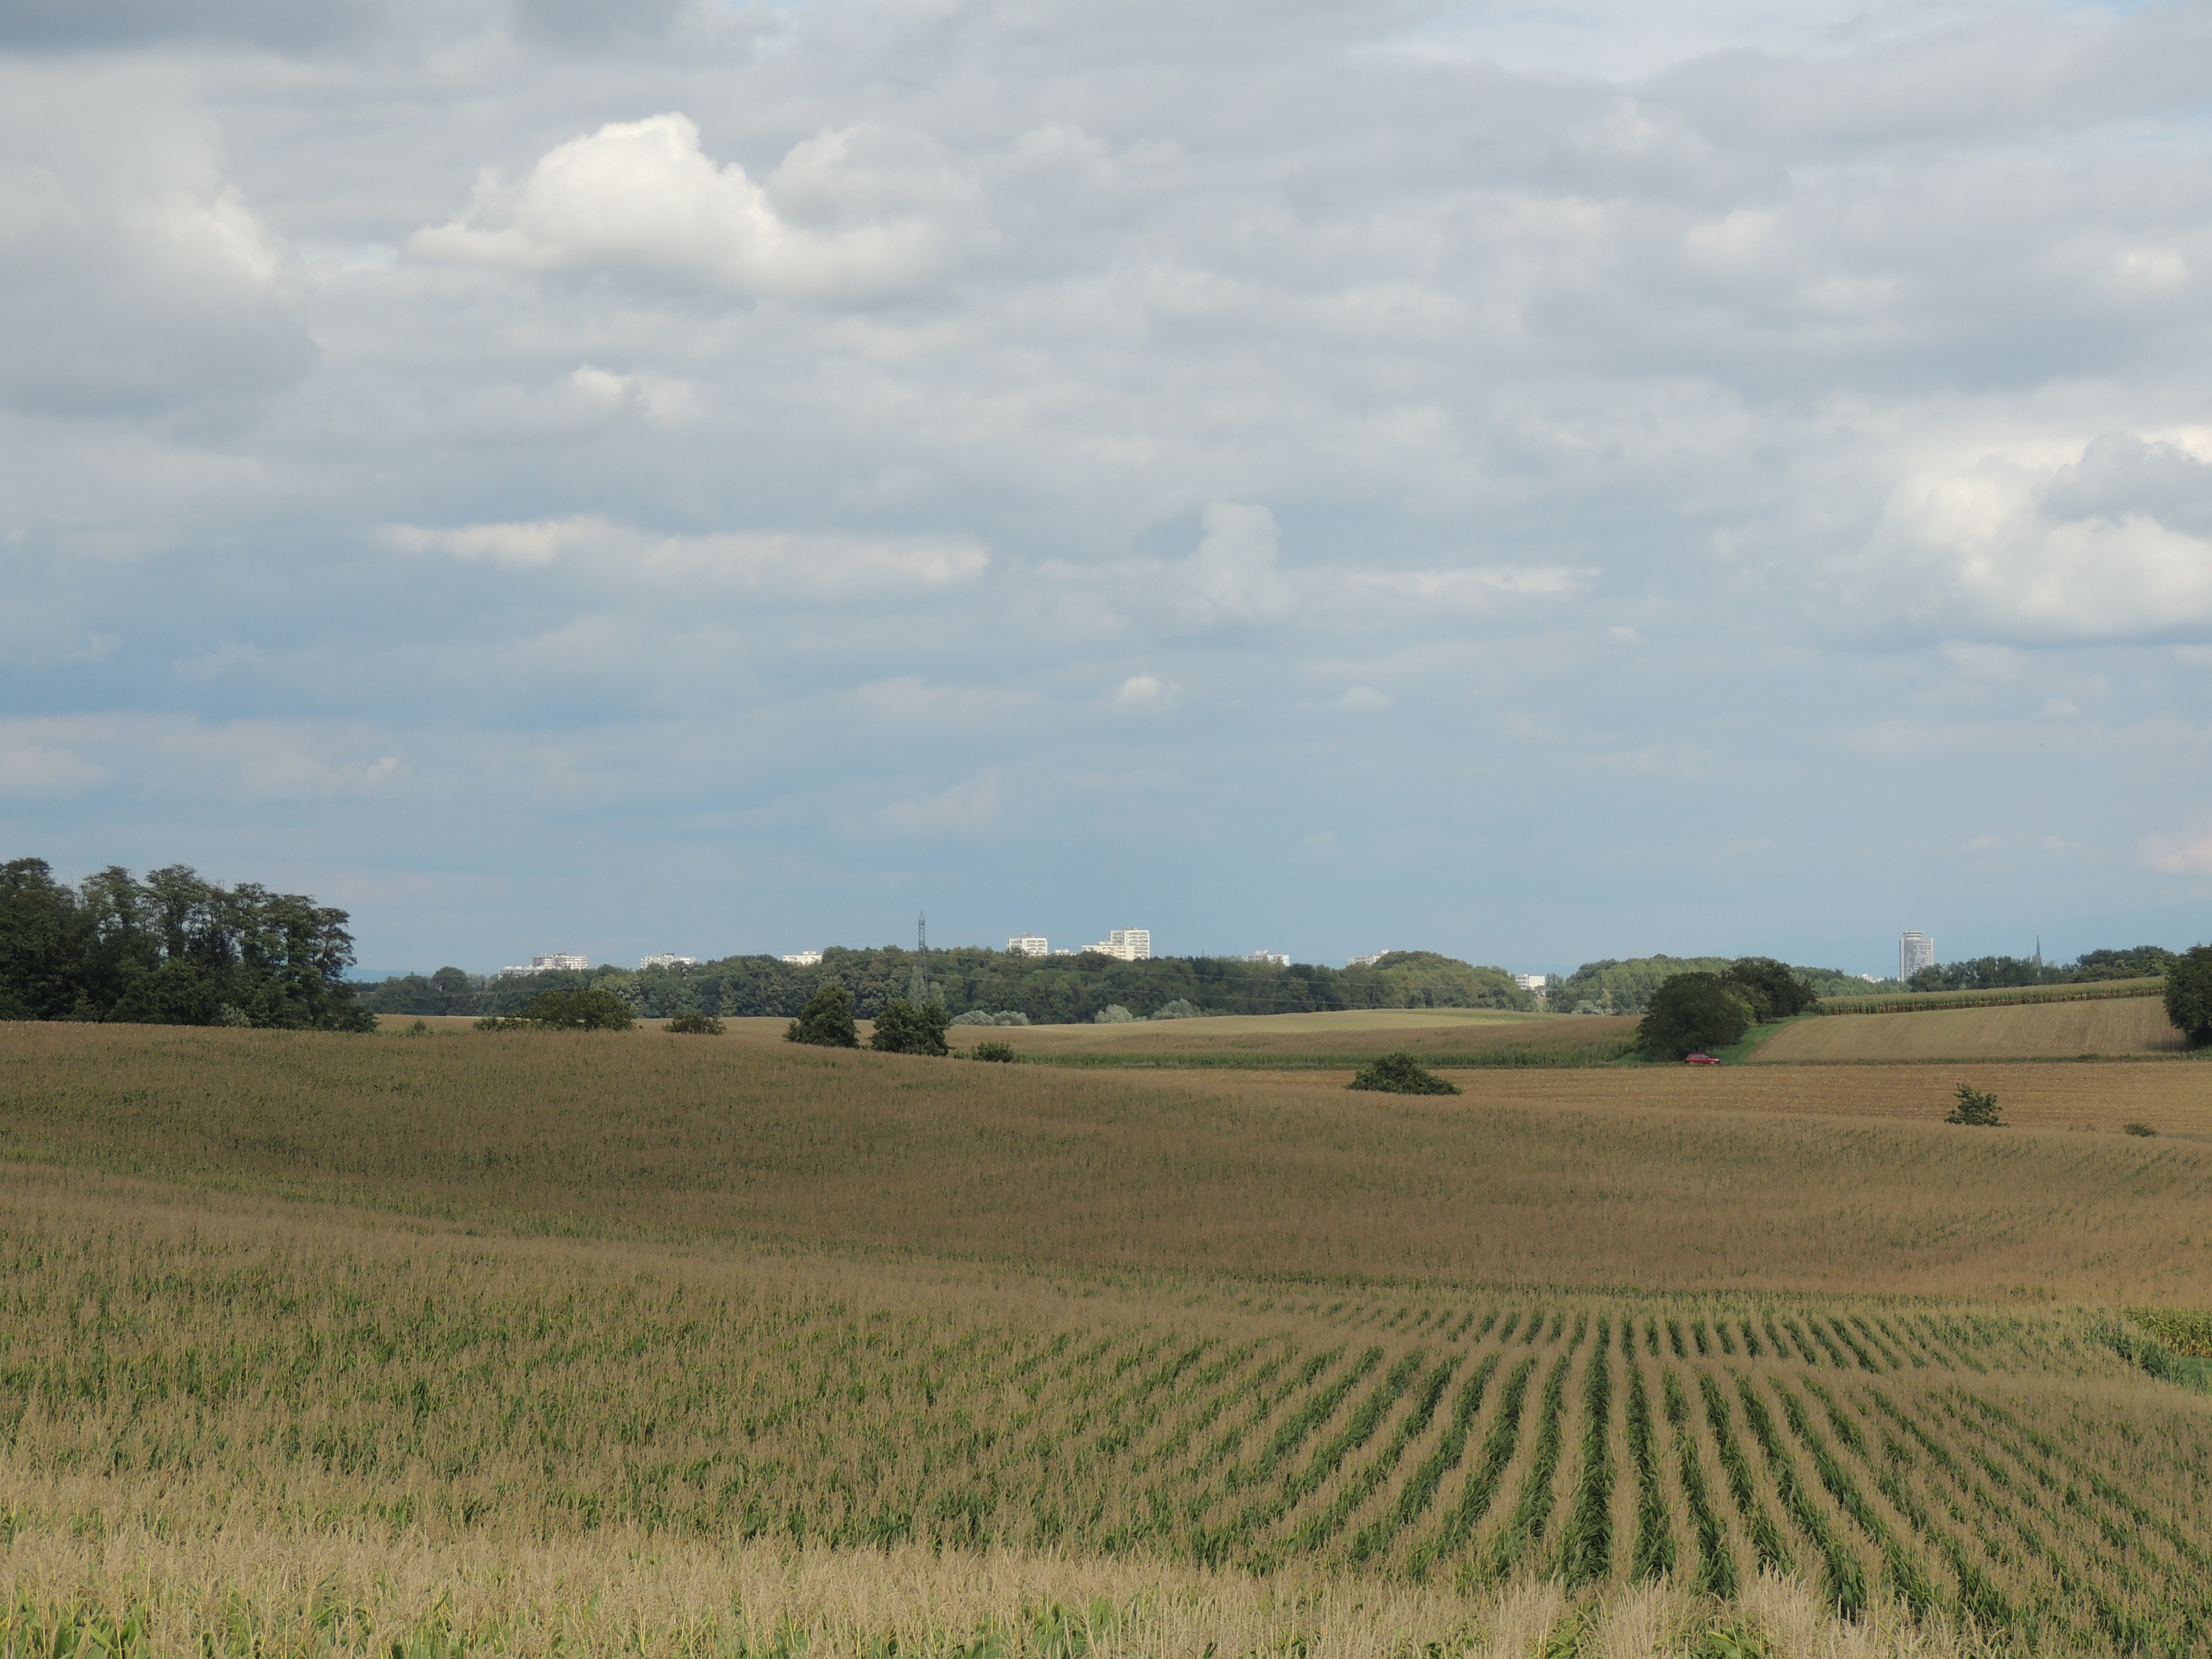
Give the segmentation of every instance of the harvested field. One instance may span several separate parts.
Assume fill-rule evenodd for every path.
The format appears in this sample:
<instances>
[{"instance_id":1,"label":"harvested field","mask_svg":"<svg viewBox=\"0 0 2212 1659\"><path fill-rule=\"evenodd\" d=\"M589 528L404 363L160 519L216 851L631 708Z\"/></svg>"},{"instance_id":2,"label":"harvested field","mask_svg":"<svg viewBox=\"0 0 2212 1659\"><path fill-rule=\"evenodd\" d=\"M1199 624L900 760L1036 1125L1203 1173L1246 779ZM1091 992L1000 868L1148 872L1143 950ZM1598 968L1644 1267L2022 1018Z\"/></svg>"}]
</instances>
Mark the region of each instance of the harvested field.
<instances>
[{"instance_id":1,"label":"harvested field","mask_svg":"<svg viewBox=\"0 0 2212 1659\"><path fill-rule=\"evenodd\" d=\"M740 1239L1040 1263L1496 1280L1935 1292L2188 1304L2212 1278L2212 1067L2192 1064L1981 1068L2014 1128L1966 1131L1942 1124L1960 1073L1952 1067L1679 1067L1461 1072L1463 1097L1422 1099L1347 1092L1348 1073L1099 1073L873 1055L641 1033L476 1035L409 1041L249 1031L0 1025L0 1157L381 1206L494 1226L669 1239ZM2161 1131L2148 1139L2119 1133L2131 1121Z\"/></svg>"},{"instance_id":2,"label":"harvested field","mask_svg":"<svg viewBox=\"0 0 2212 1659\"><path fill-rule=\"evenodd\" d=\"M1790 1024L1752 1054L1749 1063L1874 1061L2160 1056L2185 1054L2187 1039L2170 1023L2161 998L2140 996L2119 1000L2054 1001L1808 1018Z\"/></svg>"},{"instance_id":3,"label":"harvested field","mask_svg":"<svg viewBox=\"0 0 2212 1659\"><path fill-rule=\"evenodd\" d=\"M375 1652L428 1629L437 1652L541 1650L572 1625L571 1651L769 1652L766 1619L822 1629L833 1652L896 1633L903 1650L940 1651L994 1624L1010 1650L1066 1654L1039 1620L1133 1622L1131 1651L1188 1651L1177 1632L1297 1635L1316 1653L1402 1652L1406 1637L1537 1652L1571 1594L1595 1590L1623 1619L1643 1583L1663 1587L1645 1613L1682 1628L1758 1618L1791 1594L1759 1585L1762 1571L1803 1583L1796 1601L1926 1622L1932 1642L1962 1620L2037 1651L2198 1651L2212 1612L2212 1411L2123 1365L2094 1315L1867 1297L1666 1297L1444 1285L1360 1286L761 1257L741 1250L486 1237L434 1224L69 1173L0 1178L0 1273L9 1310L0 1364L0 1556L14 1631L30 1637L104 1608L167 1633L176 1654L261 1625L264 1650ZM1540 1631L1508 1634L1512 1601L1449 1604L1444 1594L1517 1596ZM1389 1609L1389 1636L1355 1613Z\"/></svg>"},{"instance_id":4,"label":"harvested field","mask_svg":"<svg viewBox=\"0 0 2212 1659\"><path fill-rule=\"evenodd\" d=\"M1884 993L1856 997L1830 997L1820 1000L1819 1010L1823 1015L1929 1012L1944 1008L2043 1004L2161 996L2165 982L2160 976L2135 979L1939 992Z\"/></svg>"}]
</instances>

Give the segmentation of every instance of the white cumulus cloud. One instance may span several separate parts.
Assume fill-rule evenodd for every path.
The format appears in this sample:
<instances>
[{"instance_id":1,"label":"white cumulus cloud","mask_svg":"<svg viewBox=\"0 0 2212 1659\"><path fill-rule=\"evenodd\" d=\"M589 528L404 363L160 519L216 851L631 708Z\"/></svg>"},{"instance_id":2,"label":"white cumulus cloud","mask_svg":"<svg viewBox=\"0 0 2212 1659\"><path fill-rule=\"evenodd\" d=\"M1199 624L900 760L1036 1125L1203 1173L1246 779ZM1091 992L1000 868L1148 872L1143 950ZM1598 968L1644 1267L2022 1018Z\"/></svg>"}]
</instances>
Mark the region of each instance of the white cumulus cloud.
<instances>
[{"instance_id":1,"label":"white cumulus cloud","mask_svg":"<svg viewBox=\"0 0 2212 1659\"><path fill-rule=\"evenodd\" d=\"M859 127L825 131L793 147L766 182L755 181L738 162L719 165L703 152L698 125L678 112L634 122L611 124L550 150L518 184L487 174L461 218L417 232L407 246L418 258L502 264L541 270L597 270L634 272L746 294L798 299L852 299L901 292L939 275L979 233L979 194L932 140L918 133Z\"/></svg>"}]
</instances>

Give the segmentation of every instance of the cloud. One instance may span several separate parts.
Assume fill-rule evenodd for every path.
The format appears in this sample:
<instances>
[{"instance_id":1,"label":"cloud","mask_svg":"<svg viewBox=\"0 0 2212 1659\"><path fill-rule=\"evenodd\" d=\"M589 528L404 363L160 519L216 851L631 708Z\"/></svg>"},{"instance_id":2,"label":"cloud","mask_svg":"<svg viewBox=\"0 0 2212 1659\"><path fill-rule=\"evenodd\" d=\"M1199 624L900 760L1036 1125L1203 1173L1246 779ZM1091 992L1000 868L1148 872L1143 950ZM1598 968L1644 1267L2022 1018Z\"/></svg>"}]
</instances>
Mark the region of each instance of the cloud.
<instances>
[{"instance_id":1,"label":"cloud","mask_svg":"<svg viewBox=\"0 0 2212 1659\"><path fill-rule=\"evenodd\" d=\"M1273 514L1264 506L1217 502L1203 510L1203 536L1197 549L1176 574L1178 619L1186 628L1200 630L1236 624L1249 625L1278 621L1290 615L1298 604L1296 586L1279 567L1279 531Z\"/></svg>"},{"instance_id":2,"label":"cloud","mask_svg":"<svg viewBox=\"0 0 2212 1659\"><path fill-rule=\"evenodd\" d=\"M2155 833L2143 836L2137 848L2139 860L2154 870L2172 874L2212 874L2212 823L2201 823L2194 830L2179 833Z\"/></svg>"},{"instance_id":3,"label":"cloud","mask_svg":"<svg viewBox=\"0 0 2212 1659\"><path fill-rule=\"evenodd\" d=\"M407 248L418 259L504 265L534 270L597 270L654 277L739 293L799 300L853 300L902 293L947 270L980 232L978 193L934 143L921 134L869 127L827 130L793 148L765 184L756 183L736 161L719 167L702 152L697 124L678 112L611 125L548 151L517 185L487 174L462 218L416 233Z\"/></svg>"},{"instance_id":4,"label":"cloud","mask_svg":"<svg viewBox=\"0 0 2212 1659\"><path fill-rule=\"evenodd\" d=\"M144 71L58 64L30 68L0 61L0 405L80 416L252 398L293 381L312 364L315 348L300 315L303 274L290 251L225 173L219 131L163 77Z\"/></svg>"},{"instance_id":5,"label":"cloud","mask_svg":"<svg viewBox=\"0 0 2212 1659\"><path fill-rule=\"evenodd\" d=\"M520 570L568 565L672 585L704 583L868 602L887 586L907 588L951 587L979 579L990 564L989 552L970 539L951 537L877 539L752 532L659 537L592 514L569 518L436 528L407 525L387 526L383 535L398 550Z\"/></svg>"},{"instance_id":6,"label":"cloud","mask_svg":"<svg viewBox=\"0 0 2212 1659\"><path fill-rule=\"evenodd\" d=\"M2200 632L2212 621L2212 468L2173 447L2119 433L2088 443L2071 465L2034 464L1990 454L1961 469L1917 475L1897 487L1864 550L1841 565L1841 585L1861 615L1887 615L1911 626L1998 644L2146 640Z\"/></svg>"},{"instance_id":7,"label":"cloud","mask_svg":"<svg viewBox=\"0 0 2212 1659\"><path fill-rule=\"evenodd\" d=\"M106 769L85 761L67 750L33 744L16 747L0 747L0 796L27 798L73 795L108 780L112 775Z\"/></svg>"},{"instance_id":8,"label":"cloud","mask_svg":"<svg viewBox=\"0 0 2212 1659\"><path fill-rule=\"evenodd\" d=\"M1181 701L1180 688L1154 675L1146 674L1126 678L1106 701L1110 708L1121 713L1161 713L1175 708Z\"/></svg>"},{"instance_id":9,"label":"cloud","mask_svg":"<svg viewBox=\"0 0 2212 1659\"><path fill-rule=\"evenodd\" d=\"M1002 817L1002 785L996 772L986 772L939 791L896 800L854 822L852 827L860 835L971 837L995 830Z\"/></svg>"}]
</instances>

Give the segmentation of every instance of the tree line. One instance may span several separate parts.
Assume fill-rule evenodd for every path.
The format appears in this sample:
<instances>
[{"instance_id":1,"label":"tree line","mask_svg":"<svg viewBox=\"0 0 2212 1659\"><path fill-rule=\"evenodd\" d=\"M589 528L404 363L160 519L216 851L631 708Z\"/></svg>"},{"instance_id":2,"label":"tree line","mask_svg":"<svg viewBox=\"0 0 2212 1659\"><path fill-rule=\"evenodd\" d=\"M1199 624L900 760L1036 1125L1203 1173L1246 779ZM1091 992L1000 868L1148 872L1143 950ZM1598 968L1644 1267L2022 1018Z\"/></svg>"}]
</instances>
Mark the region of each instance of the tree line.
<instances>
[{"instance_id":1,"label":"tree line","mask_svg":"<svg viewBox=\"0 0 2212 1659\"><path fill-rule=\"evenodd\" d=\"M2038 957L1989 956L1932 965L1916 973L1905 983L1910 990L1926 992L1993 989L2166 976L2179 958L2175 952L2152 945L2130 948L2088 951L2069 963L2046 963Z\"/></svg>"},{"instance_id":2,"label":"tree line","mask_svg":"<svg viewBox=\"0 0 2212 1659\"><path fill-rule=\"evenodd\" d=\"M691 1012L717 1017L799 1017L825 984L842 988L857 1018L873 1019L894 1000L940 1002L947 1012L1019 1012L1036 1024L1085 1023L1112 1005L1146 1018L1177 1001L1207 1014L1270 1014L1378 1008L1457 1007L1534 1010L1535 1001L1503 969L1473 965L1428 951L1393 952L1369 968L1254 963L1240 957L1163 957L1130 963L1089 951L1069 957L1035 957L977 946L931 950L925 960L908 948L827 949L819 964L800 965L760 955L734 956L685 968L620 969L479 976L451 967L362 988L365 1005L381 1013L505 1016L519 1013L541 991L599 986L626 999L640 1018L661 1018Z\"/></svg>"},{"instance_id":3,"label":"tree line","mask_svg":"<svg viewBox=\"0 0 2212 1659\"><path fill-rule=\"evenodd\" d=\"M90 1021L347 1030L373 1030L375 1021L345 977L355 959L347 912L249 883L226 889L180 864L155 870L140 880L118 866L104 870L73 887L56 880L45 860L25 857L0 865L0 1019Z\"/></svg>"}]
</instances>

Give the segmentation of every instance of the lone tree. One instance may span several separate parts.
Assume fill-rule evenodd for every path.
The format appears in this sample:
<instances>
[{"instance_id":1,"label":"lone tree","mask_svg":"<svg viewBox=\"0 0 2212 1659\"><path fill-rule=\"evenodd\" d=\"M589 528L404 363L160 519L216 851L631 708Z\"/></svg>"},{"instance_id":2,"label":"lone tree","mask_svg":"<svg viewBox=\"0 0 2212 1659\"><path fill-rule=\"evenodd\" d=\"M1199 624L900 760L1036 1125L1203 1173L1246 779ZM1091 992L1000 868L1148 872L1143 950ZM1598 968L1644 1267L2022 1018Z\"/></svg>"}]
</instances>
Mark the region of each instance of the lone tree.
<instances>
[{"instance_id":1,"label":"lone tree","mask_svg":"<svg viewBox=\"0 0 2212 1659\"><path fill-rule=\"evenodd\" d=\"M1790 1018L1813 1006L1819 998L1809 982L1787 965L1772 958L1750 956L1733 962L1720 975L1723 983L1749 1003L1758 1023Z\"/></svg>"},{"instance_id":2,"label":"lone tree","mask_svg":"<svg viewBox=\"0 0 2212 1659\"><path fill-rule=\"evenodd\" d=\"M665 1028L669 1033L710 1036L723 1035L726 1028L722 1020L696 1009L677 1013L668 1020Z\"/></svg>"},{"instance_id":3,"label":"lone tree","mask_svg":"<svg viewBox=\"0 0 2212 1659\"><path fill-rule=\"evenodd\" d=\"M945 1056L951 1053L945 1036L950 1021L943 1001L932 998L917 1004L904 999L892 999L876 1017L870 1047L878 1052Z\"/></svg>"},{"instance_id":4,"label":"lone tree","mask_svg":"<svg viewBox=\"0 0 2212 1659\"><path fill-rule=\"evenodd\" d=\"M2182 954L2168 966L2166 976L2165 1006L2172 1024L2185 1033L2192 1047L2212 1042L2212 945L2198 945Z\"/></svg>"},{"instance_id":5,"label":"lone tree","mask_svg":"<svg viewBox=\"0 0 2212 1659\"><path fill-rule=\"evenodd\" d=\"M860 1043L848 994L842 985L832 981L822 986L784 1034L787 1041L830 1048L857 1048Z\"/></svg>"},{"instance_id":6,"label":"lone tree","mask_svg":"<svg viewBox=\"0 0 2212 1659\"><path fill-rule=\"evenodd\" d=\"M1738 1041L1753 1022L1754 1010L1748 1000L1717 974L1690 971L1664 981L1653 993L1638 1030L1638 1045L1648 1056L1679 1060L1692 1053L1727 1046Z\"/></svg>"},{"instance_id":7,"label":"lone tree","mask_svg":"<svg viewBox=\"0 0 2212 1659\"><path fill-rule=\"evenodd\" d=\"M1462 1092L1457 1086L1419 1065L1411 1054L1401 1052L1382 1055L1358 1071L1347 1087L1353 1090L1425 1095L1456 1095Z\"/></svg>"},{"instance_id":8,"label":"lone tree","mask_svg":"<svg viewBox=\"0 0 2212 1659\"><path fill-rule=\"evenodd\" d=\"M1979 1127L2003 1127L1996 1097L1991 1092L1977 1091L1969 1085L1961 1082L1956 1091L1954 1109L1946 1120L1947 1123Z\"/></svg>"}]
</instances>

